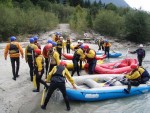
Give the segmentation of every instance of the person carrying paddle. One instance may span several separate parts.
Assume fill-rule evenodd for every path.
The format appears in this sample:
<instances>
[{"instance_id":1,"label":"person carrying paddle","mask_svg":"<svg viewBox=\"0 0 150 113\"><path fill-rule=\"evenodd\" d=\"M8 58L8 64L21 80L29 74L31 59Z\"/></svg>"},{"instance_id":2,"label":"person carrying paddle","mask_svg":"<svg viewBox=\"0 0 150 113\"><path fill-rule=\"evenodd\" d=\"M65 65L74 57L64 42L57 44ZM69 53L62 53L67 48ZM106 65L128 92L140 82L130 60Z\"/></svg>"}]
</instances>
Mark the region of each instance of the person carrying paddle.
<instances>
[{"instance_id":1,"label":"person carrying paddle","mask_svg":"<svg viewBox=\"0 0 150 113\"><path fill-rule=\"evenodd\" d=\"M80 73L79 72L81 67L82 69L82 59L83 61L85 57L83 49L84 47L82 44L79 49L76 50L73 56L72 62L73 60L73 66L74 68L71 75L72 77L77 70L78 77L79 75L80 77ZM80 64L80 69L78 63L78 62L81 61Z\"/></svg>"},{"instance_id":2,"label":"person carrying paddle","mask_svg":"<svg viewBox=\"0 0 150 113\"><path fill-rule=\"evenodd\" d=\"M137 53L137 57L139 64L139 66L142 66L142 62L145 57L145 50L143 48L143 44L140 44L138 49L134 51L133 52L129 51L132 55L133 54Z\"/></svg>"},{"instance_id":3,"label":"person carrying paddle","mask_svg":"<svg viewBox=\"0 0 150 113\"><path fill-rule=\"evenodd\" d=\"M131 86L139 86L141 82L141 75L139 71L138 72L138 68L137 64L133 64L129 67L131 67L132 71L128 74L123 77L128 79L126 80L128 81L121 81L122 84L128 85L128 88L123 90L126 92L125 93L129 94L130 92Z\"/></svg>"},{"instance_id":4,"label":"person carrying paddle","mask_svg":"<svg viewBox=\"0 0 150 113\"><path fill-rule=\"evenodd\" d=\"M49 43L45 45L43 49L42 53L45 59L45 62L46 66L45 65L46 71L46 76L48 72L48 68L49 60L48 51L52 48L53 48L52 44L50 43Z\"/></svg>"},{"instance_id":5,"label":"person carrying paddle","mask_svg":"<svg viewBox=\"0 0 150 113\"><path fill-rule=\"evenodd\" d=\"M83 48L85 52L85 59L87 60L88 66L88 74L94 74L94 72L97 60L96 59L96 52L92 49L90 49L88 45L84 45L84 48Z\"/></svg>"},{"instance_id":6,"label":"person carrying paddle","mask_svg":"<svg viewBox=\"0 0 150 113\"><path fill-rule=\"evenodd\" d=\"M33 81L33 77L34 63L33 65L34 61L34 50L39 48L34 44L34 38L31 38L29 39L30 43L25 49L25 59L29 66L30 70L30 80Z\"/></svg>"},{"instance_id":7,"label":"person carrying paddle","mask_svg":"<svg viewBox=\"0 0 150 113\"><path fill-rule=\"evenodd\" d=\"M70 106L69 101L67 97L66 92L65 79L67 78L72 85L75 90L76 88L74 84L74 81L70 75L70 74L66 67L65 68L66 64L63 62L61 62L58 66L54 66L53 68L47 77L46 82L50 82L49 81L51 82L49 87L47 95L44 103L41 107L42 109L46 109L47 103L48 105L49 99L50 99L53 92L58 88L61 92L63 95L66 105L68 111L70 110Z\"/></svg>"},{"instance_id":8,"label":"person carrying paddle","mask_svg":"<svg viewBox=\"0 0 150 113\"><path fill-rule=\"evenodd\" d=\"M5 60L7 60L7 56L9 52L10 58L10 59L12 67L13 78L11 79L16 80L17 77L19 77L18 72L19 72L20 62L20 55L21 53L23 59L24 57L24 56L22 48L20 44L18 43L20 42L16 42L16 37L15 36L11 36L10 39L10 43L7 44L5 48L4 55Z\"/></svg>"},{"instance_id":9,"label":"person carrying paddle","mask_svg":"<svg viewBox=\"0 0 150 113\"><path fill-rule=\"evenodd\" d=\"M35 68L34 72L36 76L36 79L37 89L34 89L33 92L39 92L40 90L40 83L42 83L48 90L48 85L41 79L43 74L44 74L44 59L41 53L41 50L40 49L36 49L34 50L35 54L35 66L34 70Z\"/></svg>"},{"instance_id":10,"label":"person carrying paddle","mask_svg":"<svg viewBox=\"0 0 150 113\"><path fill-rule=\"evenodd\" d=\"M52 47L50 48L49 49L47 54L48 58L48 64L50 61L50 67L49 71L51 71L55 65L56 66L60 64L60 62L59 53L57 51L53 50L53 47ZM49 73L49 72L48 71L48 73Z\"/></svg>"},{"instance_id":11,"label":"person carrying paddle","mask_svg":"<svg viewBox=\"0 0 150 113\"><path fill-rule=\"evenodd\" d=\"M108 60L109 58L109 53L111 45L109 41L107 39L104 41L103 48L104 46L105 55L107 55Z\"/></svg>"}]
</instances>

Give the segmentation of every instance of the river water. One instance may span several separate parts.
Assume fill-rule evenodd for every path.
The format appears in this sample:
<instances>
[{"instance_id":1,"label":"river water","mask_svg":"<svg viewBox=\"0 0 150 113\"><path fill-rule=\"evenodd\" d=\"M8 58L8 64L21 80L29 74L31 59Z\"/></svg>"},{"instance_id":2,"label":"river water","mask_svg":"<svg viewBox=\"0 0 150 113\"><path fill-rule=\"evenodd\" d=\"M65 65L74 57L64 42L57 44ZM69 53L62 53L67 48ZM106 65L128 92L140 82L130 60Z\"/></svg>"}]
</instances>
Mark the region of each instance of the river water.
<instances>
[{"instance_id":1,"label":"river water","mask_svg":"<svg viewBox=\"0 0 150 113\"><path fill-rule=\"evenodd\" d=\"M10 108L11 107L5 104L7 104L12 105L14 110L15 108L15 104L18 106L16 111L18 111L18 113L68 113L68 111L66 111L65 102L64 104L63 98L60 92L59 91L55 91L47 106L47 110L42 110L40 107L40 103L42 92L34 94L33 93L31 89L32 85L29 81L29 72L28 66L25 62L25 59L21 60L21 65L20 72L21 76L20 77L16 83L12 82L11 76L12 78L10 61L5 61L3 55L3 49L5 44L0 44L0 62L1 69L0 76L0 88L2 89L6 89L6 91L1 91L0 89L0 108L4 108L3 109L1 113L14 113L16 112L11 112ZM149 113L150 99L150 93L145 94L131 97L116 99L112 99L103 101L93 102L86 102L70 101L71 108L70 113L122 113ZM122 57L115 59L110 58L109 61L107 58L105 62L112 62L126 58L136 58L136 54L127 54L127 56L126 57L127 48L121 48L116 51L120 51L123 55ZM150 61L150 50L149 48L145 48L146 52L146 56L143 63L143 65L150 73L150 67L149 69ZM7 94L12 92L12 91L16 92L13 96L13 95ZM97 46L95 45L89 45L93 48L97 48ZM7 95L7 100L2 97L6 95ZM133 48L129 50L134 50L137 48ZM8 108L6 111L5 107L8 106L7 108ZM82 72L83 75L86 72ZM7 81L6 79L6 75L8 79ZM8 91L10 88L11 92ZM14 96L15 100L11 98L13 98ZM43 87L42 84L41 87Z\"/></svg>"}]
</instances>

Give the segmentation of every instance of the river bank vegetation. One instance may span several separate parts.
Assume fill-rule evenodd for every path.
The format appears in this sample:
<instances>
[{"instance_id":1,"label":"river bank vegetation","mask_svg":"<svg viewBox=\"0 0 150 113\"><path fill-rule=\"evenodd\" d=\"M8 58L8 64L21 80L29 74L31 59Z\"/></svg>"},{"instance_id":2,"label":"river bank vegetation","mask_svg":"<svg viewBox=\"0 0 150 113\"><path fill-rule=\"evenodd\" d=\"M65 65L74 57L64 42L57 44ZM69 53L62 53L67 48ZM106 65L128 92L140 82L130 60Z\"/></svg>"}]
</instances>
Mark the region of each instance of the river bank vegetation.
<instances>
[{"instance_id":1,"label":"river bank vegetation","mask_svg":"<svg viewBox=\"0 0 150 113\"><path fill-rule=\"evenodd\" d=\"M102 35L116 37L120 39L127 39L134 42L141 43L150 41L150 13L140 10L136 10L136 9L116 7L115 5L111 4L102 4L101 2L97 3L95 2L91 4L89 1L78 0L72 1L74 0L65 0L62 2L59 0L0 0L0 13L1 17L0 22L0 41L7 41L10 36L14 35L33 34L48 31L56 27L60 23L69 23L71 29L75 31L80 33L93 31Z\"/></svg>"}]
</instances>

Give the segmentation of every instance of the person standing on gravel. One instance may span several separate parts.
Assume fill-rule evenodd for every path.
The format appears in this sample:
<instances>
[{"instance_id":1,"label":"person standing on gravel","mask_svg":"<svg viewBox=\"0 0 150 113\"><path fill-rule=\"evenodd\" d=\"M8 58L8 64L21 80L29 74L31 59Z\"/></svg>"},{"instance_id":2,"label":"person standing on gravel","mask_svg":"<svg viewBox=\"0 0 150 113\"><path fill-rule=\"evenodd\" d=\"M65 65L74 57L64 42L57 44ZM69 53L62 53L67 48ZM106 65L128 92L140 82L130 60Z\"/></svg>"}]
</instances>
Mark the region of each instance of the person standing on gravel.
<instances>
[{"instance_id":1,"label":"person standing on gravel","mask_svg":"<svg viewBox=\"0 0 150 113\"><path fill-rule=\"evenodd\" d=\"M66 107L68 111L70 110L70 106L69 101L66 94L66 87L65 82L66 78L67 78L69 82L70 82L74 89L76 89L74 82L74 81L70 75L70 74L67 68L65 66L67 65L63 62L61 62L58 66L54 66L50 73L49 74L46 80L46 82L52 81L51 82L51 83L48 89L48 92L46 97L45 100L44 104L40 107L45 110L50 98L51 98L52 93L58 88L61 92L63 95L63 97L65 101Z\"/></svg>"},{"instance_id":2,"label":"person standing on gravel","mask_svg":"<svg viewBox=\"0 0 150 113\"><path fill-rule=\"evenodd\" d=\"M87 60L88 66L88 74L94 74L96 63L97 62L96 58L96 54L95 50L91 49L90 49L88 45L84 45L83 50L84 48L85 54L85 59Z\"/></svg>"},{"instance_id":3,"label":"person standing on gravel","mask_svg":"<svg viewBox=\"0 0 150 113\"><path fill-rule=\"evenodd\" d=\"M34 50L35 58L34 72L36 76L36 79L37 89L34 89L33 92L39 92L40 90L40 83L42 83L48 90L48 85L42 80L42 76L44 73L44 58L41 53L41 50L40 49L36 49Z\"/></svg>"},{"instance_id":4,"label":"person standing on gravel","mask_svg":"<svg viewBox=\"0 0 150 113\"><path fill-rule=\"evenodd\" d=\"M33 65L34 61L34 50L39 48L34 44L34 38L31 38L29 39L30 43L25 49L25 59L29 66L30 70L30 77L31 81L33 81L33 77L34 63Z\"/></svg>"},{"instance_id":5,"label":"person standing on gravel","mask_svg":"<svg viewBox=\"0 0 150 113\"><path fill-rule=\"evenodd\" d=\"M50 72L53 68L55 66L59 65L60 63L59 53L55 50L54 50L52 46L51 48L49 48L47 55L48 53L48 63L50 63L50 67L48 67ZM49 72L48 71L48 73L49 73Z\"/></svg>"},{"instance_id":6,"label":"person standing on gravel","mask_svg":"<svg viewBox=\"0 0 150 113\"><path fill-rule=\"evenodd\" d=\"M128 51L132 54L133 54L137 53L137 57L139 64L139 66L142 66L142 62L145 57L145 50L143 48L143 44L140 44L138 49L132 52L133 51Z\"/></svg>"},{"instance_id":7,"label":"person standing on gravel","mask_svg":"<svg viewBox=\"0 0 150 113\"><path fill-rule=\"evenodd\" d=\"M23 59L24 57L23 50L20 44L18 43L20 42L16 42L16 37L15 36L11 36L10 39L11 42L6 45L4 53L5 60L7 60L7 56L9 52L12 68L13 78L11 79L16 80L17 77L19 77L18 72L19 72L20 62L20 55L21 53Z\"/></svg>"},{"instance_id":8,"label":"person standing on gravel","mask_svg":"<svg viewBox=\"0 0 150 113\"><path fill-rule=\"evenodd\" d=\"M109 54L111 45L109 41L107 39L104 41L103 48L104 46L105 55L107 55L108 60L109 58Z\"/></svg>"},{"instance_id":9,"label":"person standing on gravel","mask_svg":"<svg viewBox=\"0 0 150 113\"><path fill-rule=\"evenodd\" d=\"M61 60L62 50L63 49L63 54L65 50L64 49L65 49L65 45L63 41L63 37L59 37L56 43L57 43L56 49L59 54L59 57Z\"/></svg>"},{"instance_id":10,"label":"person standing on gravel","mask_svg":"<svg viewBox=\"0 0 150 113\"><path fill-rule=\"evenodd\" d=\"M67 53L70 53L70 49L71 41L69 37L68 36L66 43L66 47Z\"/></svg>"},{"instance_id":11,"label":"person standing on gravel","mask_svg":"<svg viewBox=\"0 0 150 113\"><path fill-rule=\"evenodd\" d=\"M71 75L72 77L77 70L77 75L80 76L80 73L79 72L82 68L82 62L81 64L80 62L80 67L79 67L78 63L79 61L83 62L81 61L85 59L84 51L83 50L84 46L82 44L79 49L76 50L73 56L73 59L72 60L74 69L73 70Z\"/></svg>"},{"instance_id":12,"label":"person standing on gravel","mask_svg":"<svg viewBox=\"0 0 150 113\"><path fill-rule=\"evenodd\" d=\"M104 52L104 47L103 46L104 42L103 38L102 38L98 40L98 44L99 48L98 50L103 50Z\"/></svg>"}]
</instances>

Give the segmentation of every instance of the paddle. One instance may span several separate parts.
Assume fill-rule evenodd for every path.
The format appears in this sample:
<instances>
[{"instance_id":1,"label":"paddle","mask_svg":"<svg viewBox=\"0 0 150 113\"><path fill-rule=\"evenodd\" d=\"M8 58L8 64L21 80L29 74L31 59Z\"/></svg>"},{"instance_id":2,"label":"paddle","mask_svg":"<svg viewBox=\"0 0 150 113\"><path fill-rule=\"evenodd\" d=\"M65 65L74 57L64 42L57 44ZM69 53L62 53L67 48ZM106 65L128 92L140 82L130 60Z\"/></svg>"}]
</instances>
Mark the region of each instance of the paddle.
<instances>
[{"instance_id":1,"label":"paddle","mask_svg":"<svg viewBox=\"0 0 150 113\"><path fill-rule=\"evenodd\" d=\"M44 89L42 95L41 101L41 105L45 104L44 103L45 94L46 90L46 87L44 85ZM47 76L49 72L50 68L51 58L49 58L50 60L49 61L47 74L45 78L47 78Z\"/></svg>"},{"instance_id":2,"label":"paddle","mask_svg":"<svg viewBox=\"0 0 150 113\"><path fill-rule=\"evenodd\" d=\"M36 80L36 76L34 72L34 69L33 72L33 84L35 89L37 87ZM33 68L36 68L34 66L34 62L35 62L33 50L32 51L32 56L33 64Z\"/></svg>"},{"instance_id":3,"label":"paddle","mask_svg":"<svg viewBox=\"0 0 150 113\"><path fill-rule=\"evenodd\" d=\"M117 78L118 77L115 77L105 82L100 84L100 86L104 87L105 85L110 84L111 81Z\"/></svg>"},{"instance_id":4,"label":"paddle","mask_svg":"<svg viewBox=\"0 0 150 113\"><path fill-rule=\"evenodd\" d=\"M128 47L126 55L125 54L126 57L125 58L126 60L129 50L129 49Z\"/></svg>"}]
</instances>

